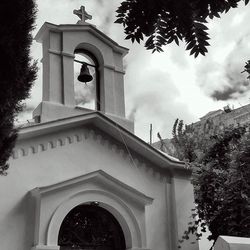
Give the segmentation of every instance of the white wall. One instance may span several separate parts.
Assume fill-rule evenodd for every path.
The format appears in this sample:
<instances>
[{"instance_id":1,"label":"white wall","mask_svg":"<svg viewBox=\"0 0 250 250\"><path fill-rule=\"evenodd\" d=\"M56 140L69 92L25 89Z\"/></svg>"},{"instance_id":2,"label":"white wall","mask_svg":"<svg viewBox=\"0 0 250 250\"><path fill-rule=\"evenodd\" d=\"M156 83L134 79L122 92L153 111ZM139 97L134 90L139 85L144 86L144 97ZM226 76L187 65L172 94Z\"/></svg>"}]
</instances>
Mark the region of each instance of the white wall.
<instances>
[{"instance_id":1,"label":"white wall","mask_svg":"<svg viewBox=\"0 0 250 250\"><path fill-rule=\"evenodd\" d=\"M114 143L110 143L105 135L90 133L84 128L79 128L72 131L66 131L18 142L15 148L22 148L25 150L18 150L20 156L14 154L17 159L11 159L9 174L5 177L1 177L0 188L0 195L1 199L0 208L0 235L1 249L10 250L16 249L21 250L25 250L30 249L33 243L34 213L34 204L30 204L29 191L37 187L50 185L56 183L101 169L122 182L150 197L154 199L153 204L146 207L146 231L148 248L156 250L172 250L171 246L175 240L175 232L170 231L176 227L178 231L177 235L180 235L190 218L185 218L188 208L192 202L192 189L189 182L182 178L175 178L174 185L170 184L170 178L153 170L153 166L131 161L125 147L122 151L122 146L117 147ZM188 245L185 249L196 249L194 245ZM173 190L176 196L171 198L169 195ZM34 146L42 144L46 146L42 152L43 146ZM177 215L172 211L176 207ZM27 149L33 145L34 149ZM73 136L78 134L78 138ZM178 218L176 223L174 218ZM88 134L88 138L84 137ZM62 141L58 141L61 137ZM53 142L48 144L49 141ZM27 156L21 156L23 154Z\"/></svg>"}]
</instances>

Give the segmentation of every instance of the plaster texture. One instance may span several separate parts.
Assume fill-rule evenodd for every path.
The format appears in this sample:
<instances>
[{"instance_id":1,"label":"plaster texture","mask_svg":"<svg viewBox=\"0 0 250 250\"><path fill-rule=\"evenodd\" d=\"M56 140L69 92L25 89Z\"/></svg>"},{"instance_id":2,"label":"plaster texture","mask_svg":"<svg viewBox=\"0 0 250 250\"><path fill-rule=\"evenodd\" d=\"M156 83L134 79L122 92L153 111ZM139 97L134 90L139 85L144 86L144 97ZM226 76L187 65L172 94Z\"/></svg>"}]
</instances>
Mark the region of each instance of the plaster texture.
<instances>
[{"instance_id":1,"label":"plaster texture","mask_svg":"<svg viewBox=\"0 0 250 250\"><path fill-rule=\"evenodd\" d=\"M182 234L189 220L187 213L193 205L193 196L190 181L190 171L185 169L183 164L169 159L124 130L119 131L120 138L112 137L112 132L117 129L107 117L103 122L99 117L99 128L97 122L90 124L91 119L88 115L84 120L68 118L60 122L56 121L22 129L10 163L9 174L0 181L0 194L4 201L0 205L0 236L1 248L7 250L17 249L22 250L32 249L37 250L47 249L45 250L60 249L57 245L58 230L62 220L74 206L92 201L97 201L114 215L122 226L125 236L127 249L140 250L150 249L159 250L169 250L176 249L178 237ZM152 153L158 154L159 158L164 157L165 165L157 164L157 159L151 156ZM197 245L186 244L185 249L198 249ZM134 141L129 143L128 136L132 136ZM143 150L147 151L146 155L142 155ZM128 144L121 143L124 139Z\"/></svg>"},{"instance_id":2,"label":"plaster texture","mask_svg":"<svg viewBox=\"0 0 250 250\"><path fill-rule=\"evenodd\" d=\"M82 50L87 51L92 54L98 63L100 96L100 111L108 115L114 120L132 132L134 129L133 122L125 118L124 81L123 57L128 53L128 49L120 46L115 42L93 26L87 23L80 25L57 25L49 23L45 23L41 28L35 38L39 42L43 44L43 57L42 61L43 67L43 100L33 113L34 118L44 122L69 116L72 116L89 111L82 109L76 110L76 105L74 95L74 54L76 50Z\"/></svg>"}]
</instances>

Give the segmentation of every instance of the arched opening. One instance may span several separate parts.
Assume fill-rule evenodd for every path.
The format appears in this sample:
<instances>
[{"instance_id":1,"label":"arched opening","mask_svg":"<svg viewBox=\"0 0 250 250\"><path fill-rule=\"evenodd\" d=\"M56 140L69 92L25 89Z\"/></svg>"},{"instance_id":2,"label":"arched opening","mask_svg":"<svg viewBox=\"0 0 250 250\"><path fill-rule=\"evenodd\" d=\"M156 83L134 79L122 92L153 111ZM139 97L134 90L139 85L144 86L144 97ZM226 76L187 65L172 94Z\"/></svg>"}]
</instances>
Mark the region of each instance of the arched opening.
<instances>
[{"instance_id":1,"label":"arched opening","mask_svg":"<svg viewBox=\"0 0 250 250\"><path fill-rule=\"evenodd\" d=\"M74 84L75 98L76 106L88 109L95 110L100 110L100 81L99 72L98 68L99 68L98 62L94 56L89 52L85 50L81 49L76 49L74 53L75 53L74 68ZM83 64L87 67L84 69L86 69L85 73L86 73L93 77L93 79L87 82L81 82L78 77L81 73L81 69Z\"/></svg>"},{"instance_id":2,"label":"arched opening","mask_svg":"<svg viewBox=\"0 0 250 250\"><path fill-rule=\"evenodd\" d=\"M86 204L80 205L71 210L64 219L60 228L59 232L58 241L58 245L60 246L60 250L95 250L126 250L124 234L120 225L116 219L110 212L105 209L101 207L95 202L92 204Z\"/></svg>"}]
</instances>

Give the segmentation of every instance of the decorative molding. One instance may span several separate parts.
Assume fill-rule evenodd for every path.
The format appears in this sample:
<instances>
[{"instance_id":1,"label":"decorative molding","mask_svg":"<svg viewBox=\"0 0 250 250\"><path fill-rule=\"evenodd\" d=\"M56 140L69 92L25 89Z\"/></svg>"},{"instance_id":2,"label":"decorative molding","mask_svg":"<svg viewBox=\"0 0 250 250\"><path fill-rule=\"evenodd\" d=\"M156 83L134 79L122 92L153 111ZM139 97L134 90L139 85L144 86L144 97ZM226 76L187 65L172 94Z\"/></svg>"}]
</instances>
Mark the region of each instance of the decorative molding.
<instances>
[{"instance_id":1,"label":"decorative molding","mask_svg":"<svg viewBox=\"0 0 250 250\"><path fill-rule=\"evenodd\" d=\"M36 144L30 145L23 147L22 147L18 145L17 144L12 153L12 159L16 159L38 153L41 153L48 150L52 150L58 147L60 147L74 143L78 143L82 141L84 137L85 141L89 136L86 135L89 134L89 131L85 130L77 134L70 134L66 135L66 136L43 142L42 143L40 142Z\"/></svg>"},{"instance_id":2,"label":"decorative molding","mask_svg":"<svg viewBox=\"0 0 250 250\"><path fill-rule=\"evenodd\" d=\"M96 129L88 129L84 129L79 131L75 133L68 134L62 137L52 139L48 141L43 142L39 142L36 144L30 145L23 147L16 145L12 153L12 158L17 159L21 157L25 157L31 155L44 152L48 150L52 150L58 147L62 147L68 145L76 143L80 143L90 139L91 140L95 141L100 145L111 151L111 152L116 154L122 158L127 162L130 167L134 167L142 171L146 172L155 178L163 182L165 174L157 170L147 162L143 158L139 156L139 157L133 152L127 151L130 150L126 145L119 144L114 140L107 136L106 136Z\"/></svg>"},{"instance_id":3,"label":"decorative molding","mask_svg":"<svg viewBox=\"0 0 250 250\"><path fill-rule=\"evenodd\" d=\"M40 148L39 152L42 152L47 150L47 144L39 144L38 147Z\"/></svg>"},{"instance_id":4,"label":"decorative molding","mask_svg":"<svg viewBox=\"0 0 250 250\"><path fill-rule=\"evenodd\" d=\"M42 187L38 187L30 191L31 192L31 196L38 205L35 212L37 218L43 217L43 220L37 220L35 231L37 232L37 239L38 245L32 248L32 250L50 250L49 246L56 247L58 238L58 234L61 223L70 210L80 204L88 204L93 201L98 201L100 206L107 210L114 215L120 224L123 230L127 248L130 249L145 249L141 246L146 246L145 223L145 216L139 216L135 211L138 206L143 207L152 204L154 199L137 190L108 174L102 170L98 170L93 172L47 186ZM54 208L47 210L43 204L47 204L48 198L54 201L49 205ZM83 188L87 183L91 183L91 188L87 189ZM64 196L64 190L68 189L68 194ZM128 197L124 200L120 197Z\"/></svg>"},{"instance_id":5,"label":"decorative molding","mask_svg":"<svg viewBox=\"0 0 250 250\"><path fill-rule=\"evenodd\" d=\"M64 146L65 144L65 138L59 138L57 142L57 145L60 146Z\"/></svg>"},{"instance_id":6,"label":"decorative molding","mask_svg":"<svg viewBox=\"0 0 250 250\"><path fill-rule=\"evenodd\" d=\"M116 67L112 65L107 65L107 64L103 66L104 68L114 71L118 73L125 74L125 71ZM101 67L100 68L101 70Z\"/></svg>"},{"instance_id":7,"label":"decorative molding","mask_svg":"<svg viewBox=\"0 0 250 250\"><path fill-rule=\"evenodd\" d=\"M33 249L30 250L58 250L61 248L58 246L54 246L42 245L38 245L31 248Z\"/></svg>"},{"instance_id":8,"label":"decorative molding","mask_svg":"<svg viewBox=\"0 0 250 250\"><path fill-rule=\"evenodd\" d=\"M48 49L48 52L51 54L55 54L56 55L68 57L73 58L75 58L75 55L67 52L61 51L57 51L52 49Z\"/></svg>"}]
</instances>

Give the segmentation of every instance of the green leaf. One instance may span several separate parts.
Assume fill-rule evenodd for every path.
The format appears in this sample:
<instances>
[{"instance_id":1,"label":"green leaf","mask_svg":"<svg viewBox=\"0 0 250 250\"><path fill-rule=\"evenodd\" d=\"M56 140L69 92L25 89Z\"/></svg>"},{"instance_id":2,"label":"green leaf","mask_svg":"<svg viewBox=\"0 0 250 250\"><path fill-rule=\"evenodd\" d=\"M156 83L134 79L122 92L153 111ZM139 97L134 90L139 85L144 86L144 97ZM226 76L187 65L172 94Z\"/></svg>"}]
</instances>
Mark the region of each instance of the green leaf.
<instances>
[{"instance_id":1,"label":"green leaf","mask_svg":"<svg viewBox=\"0 0 250 250\"><path fill-rule=\"evenodd\" d=\"M214 16L218 18L220 18L220 15L216 12L212 14L214 15Z\"/></svg>"},{"instance_id":2,"label":"green leaf","mask_svg":"<svg viewBox=\"0 0 250 250\"><path fill-rule=\"evenodd\" d=\"M157 52L163 52L163 49L161 47L157 47Z\"/></svg>"},{"instance_id":3,"label":"green leaf","mask_svg":"<svg viewBox=\"0 0 250 250\"><path fill-rule=\"evenodd\" d=\"M195 22L194 24L196 28L198 28L204 30L208 30L208 29L205 25L201 23Z\"/></svg>"},{"instance_id":4,"label":"green leaf","mask_svg":"<svg viewBox=\"0 0 250 250\"><path fill-rule=\"evenodd\" d=\"M139 43L140 45L140 37L139 36L135 36L135 38L138 44Z\"/></svg>"},{"instance_id":5,"label":"green leaf","mask_svg":"<svg viewBox=\"0 0 250 250\"><path fill-rule=\"evenodd\" d=\"M145 48L148 50L155 48L155 45L153 44L150 45Z\"/></svg>"},{"instance_id":6,"label":"green leaf","mask_svg":"<svg viewBox=\"0 0 250 250\"><path fill-rule=\"evenodd\" d=\"M114 23L121 23L119 24L123 23L124 19L125 18L120 18L116 19Z\"/></svg>"},{"instance_id":7,"label":"green leaf","mask_svg":"<svg viewBox=\"0 0 250 250\"><path fill-rule=\"evenodd\" d=\"M196 42L194 39L193 41L192 41L187 45L186 50L190 50L191 49L195 46Z\"/></svg>"},{"instance_id":8,"label":"green leaf","mask_svg":"<svg viewBox=\"0 0 250 250\"><path fill-rule=\"evenodd\" d=\"M170 37L167 41L168 45L169 44L174 40L174 37Z\"/></svg>"},{"instance_id":9,"label":"green leaf","mask_svg":"<svg viewBox=\"0 0 250 250\"><path fill-rule=\"evenodd\" d=\"M210 45L206 40L202 40L201 42L200 40L200 44L204 45L205 46L210 46Z\"/></svg>"},{"instance_id":10,"label":"green leaf","mask_svg":"<svg viewBox=\"0 0 250 250\"><path fill-rule=\"evenodd\" d=\"M132 39L133 35L131 34L127 35L125 38L126 40L131 39Z\"/></svg>"},{"instance_id":11,"label":"green leaf","mask_svg":"<svg viewBox=\"0 0 250 250\"><path fill-rule=\"evenodd\" d=\"M203 55L204 56L205 56L205 52L203 50L199 50L199 53ZM198 55L194 57L196 57L199 55L197 54ZM195 53L195 55L196 55L196 54Z\"/></svg>"},{"instance_id":12,"label":"green leaf","mask_svg":"<svg viewBox=\"0 0 250 250\"><path fill-rule=\"evenodd\" d=\"M179 47L179 41L177 36L174 36L174 40L175 42Z\"/></svg>"},{"instance_id":13,"label":"green leaf","mask_svg":"<svg viewBox=\"0 0 250 250\"><path fill-rule=\"evenodd\" d=\"M146 40L145 45L147 47L153 43L154 36L153 35L151 36Z\"/></svg>"},{"instance_id":14,"label":"green leaf","mask_svg":"<svg viewBox=\"0 0 250 250\"><path fill-rule=\"evenodd\" d=\"M118 18L124 17L124 14L122 13L118 14L115 16Z\"/></svg>"},{"instance_id":15,"label":"green leaf","mask_svg":"<svg viewBox=\"0 0 250 250\"><path fill-rule=\"evenodd\" d=\"M194 46L190 52L190 56L191 55L197 52L197 46Z\"/></svg>"}]
</instances>

